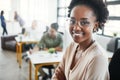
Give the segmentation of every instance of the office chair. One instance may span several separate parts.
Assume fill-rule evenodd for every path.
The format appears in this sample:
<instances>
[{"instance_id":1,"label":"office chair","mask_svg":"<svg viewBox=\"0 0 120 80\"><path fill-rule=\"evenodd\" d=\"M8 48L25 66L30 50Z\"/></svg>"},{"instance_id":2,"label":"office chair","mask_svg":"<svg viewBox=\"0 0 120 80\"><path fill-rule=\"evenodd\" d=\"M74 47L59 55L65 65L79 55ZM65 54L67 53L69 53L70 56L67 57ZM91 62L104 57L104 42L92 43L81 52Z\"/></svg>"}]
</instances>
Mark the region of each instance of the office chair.
<instances>
[{"instance_id":1,"label":"office chair","mask_svg":"<svg viewBox=\"0 0 120 80\"><path fill-rule=\"evenodd\" d=\"M115 52L119 47L120 49L120 38L116 37L115 37L111 39L107 45L107 50L111 52Z\"/></svg>"},{"instance_id":2,"label":"office chair","mask_svg":"<svg viewBox=\"0 0 120 80\"><path fill-rule=\"evenodd\" d=\"M109 70L110 76L110 80L120 80L120 48L116 50L109 64Z\"/></svg>"}]
</instances>

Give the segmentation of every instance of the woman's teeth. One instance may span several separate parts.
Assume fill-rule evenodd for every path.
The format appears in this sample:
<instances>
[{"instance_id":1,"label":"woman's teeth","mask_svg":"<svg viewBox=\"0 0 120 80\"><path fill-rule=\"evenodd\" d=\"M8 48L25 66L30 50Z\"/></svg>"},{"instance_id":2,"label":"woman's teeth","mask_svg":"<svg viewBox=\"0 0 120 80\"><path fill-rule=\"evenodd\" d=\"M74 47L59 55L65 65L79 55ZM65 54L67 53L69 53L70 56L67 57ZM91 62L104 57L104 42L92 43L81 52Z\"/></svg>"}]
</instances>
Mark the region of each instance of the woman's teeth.
<instances>
[{"instance_id":1,"label":"woman's teeth","mask_svg":"<svg viewBox=\"0 0 120 80\"><path fill-rule=\"evenodd\" d=\"M79 33L73 33L73 36L83 36L83 32Z\"/></svg>"}]
</instances>

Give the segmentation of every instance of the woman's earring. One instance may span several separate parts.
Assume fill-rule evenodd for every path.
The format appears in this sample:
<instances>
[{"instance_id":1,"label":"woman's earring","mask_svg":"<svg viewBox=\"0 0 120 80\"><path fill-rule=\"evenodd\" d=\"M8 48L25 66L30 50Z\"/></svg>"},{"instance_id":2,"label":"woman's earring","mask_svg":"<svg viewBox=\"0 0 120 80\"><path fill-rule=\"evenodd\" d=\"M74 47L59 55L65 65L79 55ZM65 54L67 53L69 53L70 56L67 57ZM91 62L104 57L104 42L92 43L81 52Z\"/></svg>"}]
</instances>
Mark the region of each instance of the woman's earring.
<instances>
[{"instance_id":1,"label":"woman's earring","mask_svg":"<svg viewBox=\"0 0 120 80\"><path fill-rule=\"evenodd\" d=\"M92 30L94 31L92 32L96 32L96 28Z\"/></svg>"}]
</instances>

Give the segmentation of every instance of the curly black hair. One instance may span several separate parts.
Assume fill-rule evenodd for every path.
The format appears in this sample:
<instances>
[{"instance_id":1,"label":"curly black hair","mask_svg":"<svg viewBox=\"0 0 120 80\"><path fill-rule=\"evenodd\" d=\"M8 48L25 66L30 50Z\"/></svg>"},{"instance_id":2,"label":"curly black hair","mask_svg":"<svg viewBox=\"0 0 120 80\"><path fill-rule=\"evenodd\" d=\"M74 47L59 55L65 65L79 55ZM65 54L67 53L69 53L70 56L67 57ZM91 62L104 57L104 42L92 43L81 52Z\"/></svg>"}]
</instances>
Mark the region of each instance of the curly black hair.
<instances>
[{"instance_id":1,"label":"curly black hair","mask_svg":"<svg viewBox=\"0 0 120 80\"><path fill-rule=\"evenodd\" d=\"M85 5L91 8L96 16L98 23L99 21L99 26L98 26L101 30L104 26L104 25L106 22L108 18L109 12L105 3L105 2L102 1L104 0L72 0L68 8L69 9L68 13L68 17L70 17L71 12L74 7L80 5ZM97 28L97 30L98 30L98 29Z\"/></svg>"}]
</instances>

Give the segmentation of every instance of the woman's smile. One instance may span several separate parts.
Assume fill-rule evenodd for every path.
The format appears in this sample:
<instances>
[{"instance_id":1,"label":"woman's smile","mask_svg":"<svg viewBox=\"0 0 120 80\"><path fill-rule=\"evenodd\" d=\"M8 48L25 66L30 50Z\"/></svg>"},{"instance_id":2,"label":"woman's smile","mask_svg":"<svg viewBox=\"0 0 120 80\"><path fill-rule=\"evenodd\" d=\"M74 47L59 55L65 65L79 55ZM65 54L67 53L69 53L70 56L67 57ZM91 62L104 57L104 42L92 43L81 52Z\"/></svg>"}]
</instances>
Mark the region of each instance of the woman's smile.
<instances>
[{"instance_id":1,"label":"woman's smile","mask_svg":"<svg viewBox=\"0 0 120 80\"><path fill-rule=\"evenodd\" d=\"M84 32L78 32L72 31L72 35L74 39L75 38L76 40L76 38L80 38L84 36Z\"/></svg>"}]
</instances>

